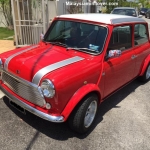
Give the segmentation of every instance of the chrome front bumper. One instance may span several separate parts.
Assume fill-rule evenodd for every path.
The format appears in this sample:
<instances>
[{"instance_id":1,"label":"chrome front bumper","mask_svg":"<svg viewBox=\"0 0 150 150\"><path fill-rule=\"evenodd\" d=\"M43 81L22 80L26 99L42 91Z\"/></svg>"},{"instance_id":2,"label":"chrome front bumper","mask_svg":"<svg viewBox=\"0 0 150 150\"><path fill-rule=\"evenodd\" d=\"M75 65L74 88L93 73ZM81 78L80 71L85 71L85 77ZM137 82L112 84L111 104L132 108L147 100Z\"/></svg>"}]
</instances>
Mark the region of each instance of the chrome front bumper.
<instances>
[{"instance_id":1,"label":"chrome front bumper","mask_svg":"<svg viewBox=\"0 0 150 150\"><path fill-rule=\"evenodd\" d=\"M53 116L40 111L34 108L23 102L14 96L12 95L6 90L1 86L0 85L0 90L13 102L20 106L26 110L39 117L43 119L47 120L51 122L55 122L59 123L64 122L64 117L62 116Z\"/></svg>"}]
</instances>

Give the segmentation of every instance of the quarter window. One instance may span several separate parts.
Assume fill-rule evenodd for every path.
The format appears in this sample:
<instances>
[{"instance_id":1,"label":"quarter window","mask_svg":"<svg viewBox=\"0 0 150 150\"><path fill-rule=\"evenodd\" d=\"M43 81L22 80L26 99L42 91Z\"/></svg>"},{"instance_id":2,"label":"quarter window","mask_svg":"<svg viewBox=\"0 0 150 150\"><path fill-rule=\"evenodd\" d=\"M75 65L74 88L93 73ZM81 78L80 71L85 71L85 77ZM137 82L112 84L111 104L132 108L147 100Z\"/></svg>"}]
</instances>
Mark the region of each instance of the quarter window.
<instances>
[{"instance_id":1,"label":"quarter window","mask_svg":"<svg viewBox=\"0 0 150 150\"><path fill-rule=\"evenodd\" d=\"M115 27L113 30L109 44L108 49L109 50L113 50L115 49L124 51L122 50L126 50L132 47L132 38L131 34L132 36L131 32L132 34L131 30L131 26L117 26L119 27Z\"/></svg>"},{"instance_id":2,"label":"quarter window","mask_svg":"<svg viewBox=\"0 0 150 150\"><path fill-rule=\"evenodd\" d=\"M148 41L148 37L146 27L144 24L136 24L134 28L134 39L135 43L134 41L135 45L140 45L147 42Z\"/></svg>"}]
</instances>

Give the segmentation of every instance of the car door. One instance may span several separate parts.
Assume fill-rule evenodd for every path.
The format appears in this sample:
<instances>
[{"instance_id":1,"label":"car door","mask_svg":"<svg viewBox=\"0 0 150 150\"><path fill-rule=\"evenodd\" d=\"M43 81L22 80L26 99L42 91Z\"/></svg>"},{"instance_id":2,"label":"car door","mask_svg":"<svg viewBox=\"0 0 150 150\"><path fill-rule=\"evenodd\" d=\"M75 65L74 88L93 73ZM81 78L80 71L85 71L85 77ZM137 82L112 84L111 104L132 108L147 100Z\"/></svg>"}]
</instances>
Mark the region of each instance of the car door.
<instances>
[{"instance_id":1,"label":"car door","mask_svg":"<svg viewBox=\"0 0 150 150\"><path fill-rule=\"evenodd\" d=\"M114 91L128 82L132 79L134 75L135 61L134 52L132 46L132 28L130 25L126 25L124 26L119 26L114 28L113 31L109 44L107 52L108 54L109 50L112 50L117 49L122 51L122 53L119 57L113 58L109 58L104 60L103 74L104 78L104 90L103 97L105 97Z\"/></svg>"}]
</instances>

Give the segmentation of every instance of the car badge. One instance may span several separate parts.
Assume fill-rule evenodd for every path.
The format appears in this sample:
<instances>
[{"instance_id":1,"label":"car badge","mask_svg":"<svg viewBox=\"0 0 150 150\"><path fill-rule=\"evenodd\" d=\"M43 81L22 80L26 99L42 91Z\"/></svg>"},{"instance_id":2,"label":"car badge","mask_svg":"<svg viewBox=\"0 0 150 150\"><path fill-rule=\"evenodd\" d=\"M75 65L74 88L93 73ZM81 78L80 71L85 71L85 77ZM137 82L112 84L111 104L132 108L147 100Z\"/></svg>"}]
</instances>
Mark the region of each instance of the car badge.
<instances>
[{"instance_id":1,"label":"car badge","mask_svg":"<svg viewBox=\"0 0 150 150\"><path fill-rule=\"evenodd\" d=\"M17 72L15 73L20 74L20 71L18 70L15 71Z\"/></svg>"}]
</instances>

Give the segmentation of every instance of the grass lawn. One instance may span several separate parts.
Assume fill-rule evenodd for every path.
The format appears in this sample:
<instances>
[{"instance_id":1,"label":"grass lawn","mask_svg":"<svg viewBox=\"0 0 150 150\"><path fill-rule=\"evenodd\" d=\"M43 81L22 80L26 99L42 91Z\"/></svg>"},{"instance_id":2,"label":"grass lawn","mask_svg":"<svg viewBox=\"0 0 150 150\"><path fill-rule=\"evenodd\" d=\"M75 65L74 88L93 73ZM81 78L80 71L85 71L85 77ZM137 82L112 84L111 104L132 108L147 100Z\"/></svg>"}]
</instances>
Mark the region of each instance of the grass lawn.
<instances>
[{"instance_id":1,"label":"grass lawn","mask_svg":"<svg viewBox=\"0 0 150 150\"><path fill-rule=\"evenodd\" d=\"M6 38L10 37L14 35L14 30L10 30L10 29L4 27L0 27L0 40L4 40ZM12 40L14 38L10 38L7 40Z\"/></svg>"}]
</instances>

